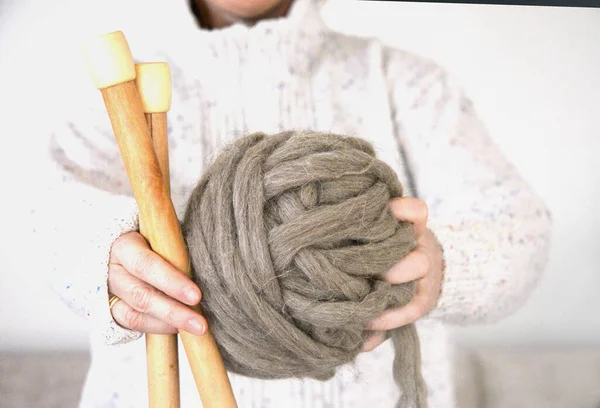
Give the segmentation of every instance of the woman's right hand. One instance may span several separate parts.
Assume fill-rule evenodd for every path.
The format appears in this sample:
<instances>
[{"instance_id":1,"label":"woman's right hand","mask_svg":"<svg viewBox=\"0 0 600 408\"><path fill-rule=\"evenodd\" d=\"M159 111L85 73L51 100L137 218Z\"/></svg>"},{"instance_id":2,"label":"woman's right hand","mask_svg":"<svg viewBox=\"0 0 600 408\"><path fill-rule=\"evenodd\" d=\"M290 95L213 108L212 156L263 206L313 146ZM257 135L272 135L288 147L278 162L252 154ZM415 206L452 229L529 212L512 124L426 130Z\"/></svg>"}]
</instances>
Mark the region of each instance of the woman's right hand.
<instances>
[{"instance_id":1,"label":"woman's right hand","mask_svg":"<svg viewBox=\"0 0 600 408\"><path fill-rule=\"evenodd\" d=\"M129 232L121 236L113 243L110 254L108 277L108 293L116 296L121 299L112 305L111 310L114 320L123 327L144 333L163 334L177 333L179 329L202 336L206 331L207 323L204 317L189 307L198 304L201 298L201 291L193 281L152 250L143 236L137 232Z\"/></svg>"}]
</instances>

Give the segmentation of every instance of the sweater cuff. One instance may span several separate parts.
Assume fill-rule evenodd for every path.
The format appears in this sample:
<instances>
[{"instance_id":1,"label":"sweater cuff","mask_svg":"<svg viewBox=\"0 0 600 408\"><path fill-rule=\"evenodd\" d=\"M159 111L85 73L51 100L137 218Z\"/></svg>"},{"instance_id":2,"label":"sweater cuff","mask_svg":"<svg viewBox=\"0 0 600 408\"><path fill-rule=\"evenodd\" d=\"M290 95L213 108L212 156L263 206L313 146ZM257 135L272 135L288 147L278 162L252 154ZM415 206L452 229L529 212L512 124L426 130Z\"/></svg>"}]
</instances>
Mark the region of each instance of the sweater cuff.
<instances>
[{"instance_id":1,"label":"sweater cuff","mask_svg":"<svg viewBox=\"0 0 600 408\"><path fill-rule=\"evenodd\" d=\"M96 293L90 304L92 329L93 336L106 345L115 345L124 344L138 339L142 336L141 332L128 329L121 326L113 319L109 306L108 281L108 267L112 245L116 239L126 233L139 230L138 208L135 202L127 215L114 221L111 226L107 236L103 236L98 246L104 245L99 253L102 257L98 261L103 273L96 289Z\"/></svg>"},{"instance_id":2,"label":"sweater cuff","mask_svg":"<svg viewBox=\"0 0 600 408\"><path fill-rule=\"evenodd\" d=\"M480 277L476 271L485 269L485 265L491 261L481 254L494 254L494 248L498 248L498 243L491 240L492 236L487 236L488 240L474 239L473 234L477 233L478 228L461 228L445 223L430 221L427 227L433 232L442 248L445 269L439 298L435 308L428 314L429 318L441 320L448 323L463 325L478 319L480 313L484 313L479 301L484 296L490 283ZM468 245L463 245L459 243L468 243Z\"/></svg>"}]
</instances>

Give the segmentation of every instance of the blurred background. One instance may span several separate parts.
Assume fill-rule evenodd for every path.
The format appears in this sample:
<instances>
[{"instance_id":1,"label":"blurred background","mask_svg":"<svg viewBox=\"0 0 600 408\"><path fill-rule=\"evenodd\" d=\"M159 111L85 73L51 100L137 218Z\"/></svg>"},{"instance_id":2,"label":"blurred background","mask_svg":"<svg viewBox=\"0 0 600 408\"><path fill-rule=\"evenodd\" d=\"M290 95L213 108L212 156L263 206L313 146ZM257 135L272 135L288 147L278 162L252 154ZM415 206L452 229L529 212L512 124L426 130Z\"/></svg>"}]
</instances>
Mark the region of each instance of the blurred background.
<instances>
[{"instance_id":1,"label":"blurred background","mask_svg":"<svg viewBox=\"0 0 600 408\"><path fill-rule=\"evenodd\" d=\"M496 325L454 329L458 348L457 389L463 407L600 407L600 209L600 9L386 2L347 0L328 0L324 10L326 21L338 30L366 36L377 36L387 43L433 58L462 82L495 141L547 203L554 216L553 246L546 274L526 305L511 317ZM87 1L0 0L0 118L3 146L0 150L0 184L2 188L0 279L0 407L10 400L14 407L74 406L85 373L88 345L86 324L69 311L45 286L47 268L30 214L36 207L35 192L38 185L52 181L45 150L52 123L76 101L78 95L97 91L91 87L81 58L81 43L91 35L118 29L125 31L134 50L159 42L168 1L115 0ZM40 384L41 391L24 388L19 376ZM48 396L48 389L59 387L61 396ZM55 374L62 363L65 374Z\"/></svg>"}]
</instances>

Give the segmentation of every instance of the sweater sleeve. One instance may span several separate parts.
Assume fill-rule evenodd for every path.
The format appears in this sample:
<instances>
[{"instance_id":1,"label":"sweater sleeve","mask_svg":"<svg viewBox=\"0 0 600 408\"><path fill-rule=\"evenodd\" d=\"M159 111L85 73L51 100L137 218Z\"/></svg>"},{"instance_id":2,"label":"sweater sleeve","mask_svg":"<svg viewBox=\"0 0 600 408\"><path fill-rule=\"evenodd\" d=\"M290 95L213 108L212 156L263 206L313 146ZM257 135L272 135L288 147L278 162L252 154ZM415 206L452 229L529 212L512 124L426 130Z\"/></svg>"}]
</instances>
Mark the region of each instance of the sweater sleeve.
<instances>
[{"instance_id":1,"label":"sweater sleeve","mask_svg":"<svg viewBox=\"0 0 600 408\"><path fill-rule=\"evenodd\" d=\"M390 51L385 60L385 69L390 91L390 97L398 141L409 168L416 195L427 203L429 210L429 226L443 246L446 270L441 294L436 308L430 313L429 317L460 325L495 322L508 316L522 306L539 280L547 264L551 229L551 215L545 204L495 145L475 111L473 105L461 89L444 70L430 62L411 59L399 52Z\"/></svg>"},{"instance_id":2,"label":"sweater sleeve","mask_svg":"<svg viewBox=\"0 0 600 408\"><path fill-rule=\"evenodd\" d=\"M114 240L124 233L138 229L137 209L106 112L100 110L101 106L94 109L80 109L76 122L67 120L58 124L50 138L49 153L51 165L51 175L44 192L43 205L37 212L38 230L42 235L51 266L49 284L69 308L89 321L93 341L100 341L107 345L123 344L141 337L141 333L123 328L114 321L108 307L107 275L110 249Z\"/></svg>"}]
</instances>

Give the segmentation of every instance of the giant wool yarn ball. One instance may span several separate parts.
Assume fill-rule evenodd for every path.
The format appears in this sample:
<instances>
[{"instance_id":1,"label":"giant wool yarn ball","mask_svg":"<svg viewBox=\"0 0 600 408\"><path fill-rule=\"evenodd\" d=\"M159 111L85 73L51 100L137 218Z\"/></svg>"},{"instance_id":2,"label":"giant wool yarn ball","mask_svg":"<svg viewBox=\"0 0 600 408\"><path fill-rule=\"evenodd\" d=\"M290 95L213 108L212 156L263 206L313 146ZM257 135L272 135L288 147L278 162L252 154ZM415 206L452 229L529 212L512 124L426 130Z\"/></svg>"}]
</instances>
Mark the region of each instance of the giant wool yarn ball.
<instances>
[{"instance_id":1,"label":"giant wool yarn ball","mask_svg":"<svg viewBox=\"0 0 600 408\"><path fill-rule=\"evenodd\" d=\"M365 324L388 308L405 305L413 296L413 283L394 286L383 281L382 275L417 246L411 224L397 221L390 210L390 199L402 196L403 190L395 172L385 163L378 159L371 144L359 138L312 132L290 132L271 135L255 134L238 139L224 149L202 177L189 199L183 224L183 233L188 246L194 279L203 291L202 308L229 371L256 378L311 378L326 380L333 376L337 367L353 361L370 333ZM398 406L424 406L424 387L421 375L419 343L414 324L390 331L396 354L393 364L394 377L402 392Z\"/></svg>"}]
</instances>

